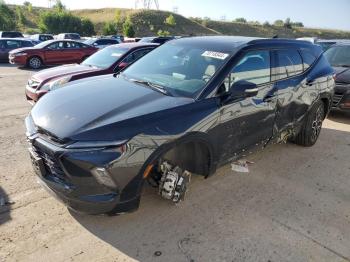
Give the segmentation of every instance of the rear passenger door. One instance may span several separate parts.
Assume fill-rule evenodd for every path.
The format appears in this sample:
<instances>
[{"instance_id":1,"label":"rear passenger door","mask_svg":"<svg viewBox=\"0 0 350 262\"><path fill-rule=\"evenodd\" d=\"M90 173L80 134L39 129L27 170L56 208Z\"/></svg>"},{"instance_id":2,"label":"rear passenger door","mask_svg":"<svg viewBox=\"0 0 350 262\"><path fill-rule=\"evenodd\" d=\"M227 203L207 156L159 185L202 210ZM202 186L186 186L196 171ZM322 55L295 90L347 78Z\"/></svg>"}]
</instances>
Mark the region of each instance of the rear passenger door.
<instances>
[{"instance_id":1,"label":"rear passenger door","mask_svg":"<svg viewBox=\"0 0 350 262\"><path fill-rule=\"evenodd\" d=\"M306 84L303 62L301 55L298 49L282 49L280 50L274 50L273 55L272 80L276 82L274 87L277 92L278 100L276 126L279 132L289 129L294 127L296 121L304 116L312 100L311 96L315 93L312 91L313 87Z\"/></svg>"},{"instance_id":2,"label":"rear passenger door","mask_svg":"<svg viewBox=\"0 0 350 262\"><path fill-rule=\"evenodd\" d=\"M5 40L0 40L0 61L7 61L8 59L8 52L6 50L6 45Z\"/></svg>"}]
</instances>

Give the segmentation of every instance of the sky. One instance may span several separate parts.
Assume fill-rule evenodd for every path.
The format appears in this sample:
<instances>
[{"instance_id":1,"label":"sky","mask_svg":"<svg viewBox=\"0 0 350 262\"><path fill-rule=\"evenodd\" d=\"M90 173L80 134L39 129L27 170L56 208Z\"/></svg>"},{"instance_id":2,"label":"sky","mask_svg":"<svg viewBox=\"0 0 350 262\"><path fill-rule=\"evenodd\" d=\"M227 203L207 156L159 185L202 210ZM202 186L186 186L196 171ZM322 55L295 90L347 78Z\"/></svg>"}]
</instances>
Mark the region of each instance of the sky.
<instances>
[{"instance_id":1,"label":"sky","mask_svg":"<svg viewBox=\"0 0 350 262\"><path fill-rule=\"evenodd\" d=\"M210 17L211 19L220 20L224 16L228 21L239 17L243 17L247 19L262 22L268 21L271 23L278 19L285 20L288 16L293 21L303 22L304 26L315 28L327 28L345 30L350 31L350 0L205 0L158 0L161 10L173 11L176 6L178 9L178 13L187 17L191 16L196 17ZM135 0L101 0L97 1L93 0L62 0L63 4L70 9L116 7L135 8ZM28 0L35 6L43 6L48 7L49 0ZM4 0L9 4L22 4L25 0Z\"/></svg>"}]
</instances>

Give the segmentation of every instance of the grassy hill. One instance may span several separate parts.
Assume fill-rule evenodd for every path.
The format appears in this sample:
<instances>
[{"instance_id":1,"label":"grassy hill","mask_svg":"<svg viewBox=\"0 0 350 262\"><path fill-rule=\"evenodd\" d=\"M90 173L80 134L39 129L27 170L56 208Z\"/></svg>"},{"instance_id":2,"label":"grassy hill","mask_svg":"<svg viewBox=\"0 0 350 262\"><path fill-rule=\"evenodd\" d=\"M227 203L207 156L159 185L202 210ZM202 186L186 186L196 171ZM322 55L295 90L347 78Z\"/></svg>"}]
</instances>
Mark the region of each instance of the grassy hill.
<instances>
[{"instance_id":1,"label":"grassy hill","mask_svg":"<svg viewBox=\"0 0 350 262\"><path fill-rule=\"evenodd\" d=\"M270 25L270 26L257 25L245 23L231 22L211 21L207 21L206 24L207 27L226 35L256 36L259 37L271 37L275 35L285 38L310 37L316 37L324 39L350 39L350 32L346 31L337 30L321 29L315 29L298 27L290 29L282 27Z\"/></svg>"},{"instance_id":2,"label":"grassy hill","mask_svg":"<svg viewBox=\"0 0 350 262\"><path fill-rule=\"evenodd\" d=\"M72 13L78 16L90 19L94 24L96 32L101 33L104 23L113 21L115 19L116 11L119 10L123 18L129 16L134 26L137 37L156 35L159 30L167 31L173 35L212 35L216 34L235 35L247 36L270 37L277 35L280 37L293 38L305 36L327 39L335 38L350 39L350 32L346 31L323 29L298 28L288 29L283 27L256 25L247 23L229 22L215 21L209 20L204 23L200 23L194 20L186 18L180 15L165 11L147 10L119 9L113 8L105 8L101 9L90 9L72 10ZM21 6L26 20L25 24L21 30L30 32L37 31L39 17L40 13L45 12L47 8L34 7L30 13L24 6ZM176 26L171 26L164 23L165 19L171 14L174 16L176 21ZM15 10L16 6L12 4L10 7Z\"/></svg>"}]
</instances>

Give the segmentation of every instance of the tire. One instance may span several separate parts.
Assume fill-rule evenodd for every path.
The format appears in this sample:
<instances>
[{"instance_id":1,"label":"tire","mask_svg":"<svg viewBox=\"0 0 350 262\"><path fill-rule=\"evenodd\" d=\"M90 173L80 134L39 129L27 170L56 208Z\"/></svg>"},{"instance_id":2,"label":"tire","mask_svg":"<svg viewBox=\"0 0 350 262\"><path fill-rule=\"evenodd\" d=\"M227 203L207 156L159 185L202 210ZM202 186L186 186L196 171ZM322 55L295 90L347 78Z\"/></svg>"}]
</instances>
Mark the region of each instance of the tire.
<instances>
[{"instance_id":1,"label":"tire","mask_svg":"<svg viewBox=\"0 0 350 262\"><path fill-rule=\"evenodd\" d=\"M320 134L325 114L324 109L324 105L322 101L317 101L314 105L308 114L299 133L295 138L295 140L294 140L296 144L301 145L307 147L313 146L316 142Z\"/></svg>"},{"instance_id":2,"label":"tire","mask_svg":"<svg viewBox=\"0 0 350 262\"><path fill-rule=\"evenodd\" d=\"M30 68L33 69L39 69L42 65L43 64L41 58L37 56L32 56L34 57L29 58L27 63Z\"/></svg>"}]
</instances>

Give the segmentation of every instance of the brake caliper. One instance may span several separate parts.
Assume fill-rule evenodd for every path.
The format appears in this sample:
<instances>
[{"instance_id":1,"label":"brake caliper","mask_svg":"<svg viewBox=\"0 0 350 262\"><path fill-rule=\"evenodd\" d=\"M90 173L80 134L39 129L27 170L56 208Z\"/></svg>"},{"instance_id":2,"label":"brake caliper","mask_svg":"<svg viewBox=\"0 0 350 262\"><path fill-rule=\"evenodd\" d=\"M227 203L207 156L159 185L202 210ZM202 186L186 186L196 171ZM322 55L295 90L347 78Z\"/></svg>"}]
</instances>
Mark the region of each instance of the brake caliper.
<instances>
[{"instance_id":1,"label":"brake caliper","mask_svg":"<svg viewBox=\"0 0 350 262\"><path fill-rule=\"evenodd\" d=\"M174 167L167 162L163 162L160 166L160 170L162 175L159 184L159 194L164 198L172 201L176 203L180 202L180 201L184 200L185 195L187 190L187 185L190 181L191 173L187 171L183 171L179 166Z\"/></svg>"}]
</instances>

